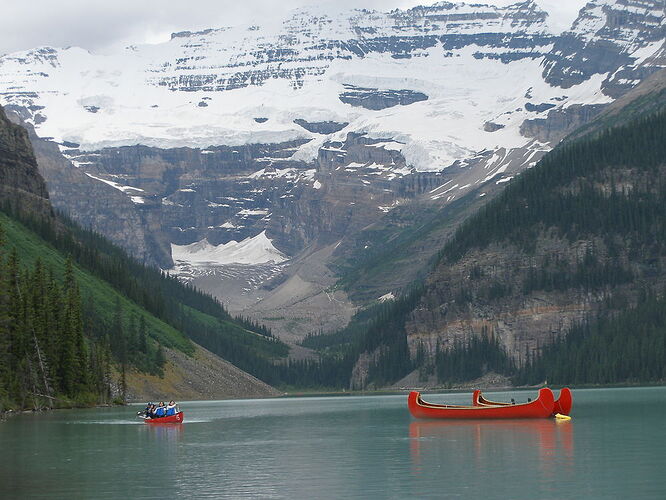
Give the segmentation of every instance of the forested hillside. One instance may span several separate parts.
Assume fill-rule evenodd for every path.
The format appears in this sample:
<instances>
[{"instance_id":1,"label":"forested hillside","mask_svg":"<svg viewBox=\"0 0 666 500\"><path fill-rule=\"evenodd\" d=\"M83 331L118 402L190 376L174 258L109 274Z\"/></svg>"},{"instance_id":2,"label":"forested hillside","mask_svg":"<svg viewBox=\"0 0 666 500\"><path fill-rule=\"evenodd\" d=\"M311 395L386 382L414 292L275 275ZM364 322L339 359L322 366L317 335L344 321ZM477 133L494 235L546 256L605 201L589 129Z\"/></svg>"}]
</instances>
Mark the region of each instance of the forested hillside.
<instances>
[{"instance_id":1,"label":"forested hillside","mask_svg":"<svg viewBox=\"0 0 666 500\"><path fill-rule=\"evenodd\" d=\"M660 112L565 143L544 158L539 164L512 181L508 187L463 224L444 248L424 285L366 318L359 317L349 328L339 334L307 339L306 344L336 350L352 345L361 353L351 384L390 385L417 368L422 382L447 384L472 379L490 371L516 377L518 383L538 383L546 380L561 383L606 383L664 380L666 326L660 313L666 281L666 112Z\"/></svg>"},{"instance_id":2,"label":"forested hillside","mask_svg":"<svg viewBox=\"0 0 666 500\"><path fill-rule=\"evenodd\" d=\"M196 351L193 341L268 383L281 384L304 379L305 366L279 363L288 353L287 346L274 338L266 327L239 317L233 319L218 300L169 276L160 270L143 265L96 233L82 229L64 217L53 212L25 130L8 122L0 109L0 225L2 232L0 251L0 366L0 408L18 408L107 402L114 395L124 398L127 370L162 376L165 360L165 348L174 349L190 356ZM315 362L307 370L318 368Z\"/></svg>"},{"instance_id":3,"label":"forested hillside","mask_svg":"<svg viewBox=\"0 0 666 500\"><path fill-rule=\"evenodd\" d=\"M468 220L443 251L440 267L454 267L468 257L499 247L511 252L526 264L505 268L494 274L480 258L467 283L460 284L457 308L476 307L484 301L497 304L521 297L564 296L586 305L585 314L558 331L546 331L535 346L526 343L524 356L513 355L523 366L517 379L525 384L557 379L558 383L605 383L629 381L651 381L663 379L666 325L658 311L663 304L666 255L666 113L662 112L562 147L544 159L538 167L522 175L498 198Z\"/></svg>"},{"instance_id":4,"label":"forested hillside","mask_svg":"<svg viewBox=\"0 0 666 500\"><path fill-rule=\"evenodd\" d=\"M108 336L95 342L86 340L84 334L84 317L80 290L70 259L65 263L63 276L56 278L52 266L45 266L39 258L31 267L25 266L25 260L20 258L16 245L8 249L4 238L15 239L14 227L6 234L4 228L9 221L3 216L0 232L0 410L7 407L38 407L43 404L76 402L80 404L106 402L111 398L111 348ZM159 370L164 362L163 355L159 359L159 350L149 359L144 359L145 369ZM142 339L145 353L147 345L144 327Z\"/></svg>"}]
</instances>

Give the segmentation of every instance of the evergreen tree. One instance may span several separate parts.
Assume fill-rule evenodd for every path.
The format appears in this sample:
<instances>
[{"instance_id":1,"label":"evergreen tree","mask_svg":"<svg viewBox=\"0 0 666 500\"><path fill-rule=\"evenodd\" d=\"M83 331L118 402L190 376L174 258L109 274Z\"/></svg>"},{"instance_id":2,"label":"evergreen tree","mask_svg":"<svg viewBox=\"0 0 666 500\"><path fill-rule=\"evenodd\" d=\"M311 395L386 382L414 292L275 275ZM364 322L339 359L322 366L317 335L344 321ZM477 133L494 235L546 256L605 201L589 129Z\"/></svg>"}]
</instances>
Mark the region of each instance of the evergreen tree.
<instances>
[{"instance_id":1,"label":"evergreen tree","mask_svg":"<svg viewBox=\"0 0 666 500\"><path fill-rule=\"evenodd\" d=\"M143 353L144 355L148 353L148 338L146 326L146 322L145 317L141 314L139 322L138 345L139 352Z\"/></svg>"}]
</instances>

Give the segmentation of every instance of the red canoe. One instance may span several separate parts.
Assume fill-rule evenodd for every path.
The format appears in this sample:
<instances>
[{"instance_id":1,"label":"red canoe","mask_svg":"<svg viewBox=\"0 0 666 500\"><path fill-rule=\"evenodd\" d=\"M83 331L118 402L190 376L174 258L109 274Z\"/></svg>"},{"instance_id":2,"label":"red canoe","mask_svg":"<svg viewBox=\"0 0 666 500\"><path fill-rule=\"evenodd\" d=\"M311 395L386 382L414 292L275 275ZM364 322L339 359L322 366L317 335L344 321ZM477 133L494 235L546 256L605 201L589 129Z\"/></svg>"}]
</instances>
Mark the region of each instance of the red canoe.
<instances>
[{"instance_id":1,"label":"red canoe","mask_svg":"<svg viewBox=\"0 0 666 500\"><path fill-rule=\"evenodd\" d=\"M537 398L532 402L521 404L477 406L441 405L424 402L417 391L413 391L409 394L408 403L409 409L412 415L417 418L460 419L492 419L523 418L546 418L552 415L554 408L554 396L550 388L541 388Z\"/></svg>"},{"instance_id":2,"label":"red canoe","mask_svg":"<svg viewBox=\"0 0 666 500\"><path fill-rule=\"evenodd\" d=\"M144 422L150 424L157 424L182 423L184 419L184 414L182 411L172 415L163 417L153 418L148 418L144 419Z\"/></svg>"},{"instance_id":3,"label":"red canoe","mask_svg":"<svg viewBox=\"0 0 666 500\"><path fill-rule=\"evenodd\" d=\"M572 404L572 394L569 388L566 387L561 389L560 394L558 399L554 401L554 405L553 414L570 415ZM477 389L473 394L473 406L516 406L511 403L501 402L496 402L488 400L481 395L481 391Z\"/></svg>"},{"instance_id":4,"label":"red canoe","mask_svg":"<svg viewBox=\"0 0 666 500\"><path fill-rule=\"evenodd\" d=\"M571 410L573 401L572 394L569 388L566 387L561 389L559 397L555 402L554 409L554 413L558 413L564 415L570 415Z\"/></svg>"}]
</instances>

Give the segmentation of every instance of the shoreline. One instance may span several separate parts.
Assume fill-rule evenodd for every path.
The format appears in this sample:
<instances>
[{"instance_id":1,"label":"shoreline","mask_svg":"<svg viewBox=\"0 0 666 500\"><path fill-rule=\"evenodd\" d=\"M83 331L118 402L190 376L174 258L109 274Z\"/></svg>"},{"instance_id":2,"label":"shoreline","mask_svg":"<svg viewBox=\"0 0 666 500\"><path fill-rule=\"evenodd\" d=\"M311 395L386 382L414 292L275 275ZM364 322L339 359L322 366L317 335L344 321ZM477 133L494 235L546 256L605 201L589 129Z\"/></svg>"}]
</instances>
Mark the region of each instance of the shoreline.
<instances>
[{"instance_id":1,"label":"shoreline","mask_svg":"<svg viewBox=\"0 0 666 500\"><path fill-rule=\"evenodd\" d=\"M452 393L457 394L472 391L471 387L416 387L410 388L402 387L400 388L382 389L367 391L356 390L352 391L319 391L315 390L287 391L275 396L253 396L218 399L198 399L186 400L191 402L224 401L256 399L303 398L314 397L370 396L403 395L415 390L424 394L445 393ZM143 400L130 400L120 403L109 403L84 406L65 406L53 408L28 409L16 410L12 409L0 411L0 423L18 415L42 413L53 411L64 410L119 407L144 404ZM590 389L603 389L665 387L666 381L651 383L587 384L565 385L550 385L551 389L558 390L567 386L573 390ZM542 384L534 386L480 387L485 392L499 392L536 390L547 385Z\"/></svg>"}]
</instances>

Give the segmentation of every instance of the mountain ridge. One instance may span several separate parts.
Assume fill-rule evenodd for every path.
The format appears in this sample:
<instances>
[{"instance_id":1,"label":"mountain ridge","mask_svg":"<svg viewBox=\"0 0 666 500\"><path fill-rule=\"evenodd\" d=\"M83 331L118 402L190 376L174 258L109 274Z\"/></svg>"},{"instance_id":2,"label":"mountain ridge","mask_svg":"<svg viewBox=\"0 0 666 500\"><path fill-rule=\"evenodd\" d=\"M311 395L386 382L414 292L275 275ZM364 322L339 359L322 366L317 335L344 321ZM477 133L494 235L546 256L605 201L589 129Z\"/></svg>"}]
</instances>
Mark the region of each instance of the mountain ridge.
<instances>
[{"instance_id":1,"label":"mountain ridge","mask_svg":"<svg viewBox=\"0 0 666 500\"><path fill-rule=\"evenodd\" d=\"M657 1L596 0L586 5L568 31L553 33L547 25L544 11L531 1L506 7L470 6L447 3L385 13L359 10L340 14L296 13L272 30L239 27L183 33L158 46L131 47L121 53L100 57L78 50L43 49L0 57L0 98L44 135L52 136L73 167L83 172L87 192L71 201L61 197L57 206L112 238L145 261L169 269L173 264L169 244L185 245L206 239L215 245L252 238L265 231L273 246L299 263L298 255L312 255L328 245L337 245L324 264L334 267L364 250L363 229L391 225L392 211L412 206L412 219L397 215L402 224L418 224L417 206L435 212L474 192L479 198L534 164L566 134L597 115L607 105L664 65L664 7ZM242 274L254 276L252 282L231 281L228 288L215 287L218 298L233 303L236 312L252 315L255 303L271 302L272 282L297 275L314 297L326 300L326 290L339 276L327 278L323 287L318 277L288 263L280 269L248 268ZM309 325L296 310L288 322L304 323L296 329L301 337L317 328L337 329L335 305L330 313L321 308L322 325ZM180 275L194 283L209 283L208 274L239 274L215 265L203 274ZM77 86L65 97L69 73L92 83L83 93ZM283 316L265 309L256 319ZM54 178L71 178L64 164ZM286 323L271 325L286 334ZM377 298L392 290L378 290Z\"/></svg>"}]
</instances>

